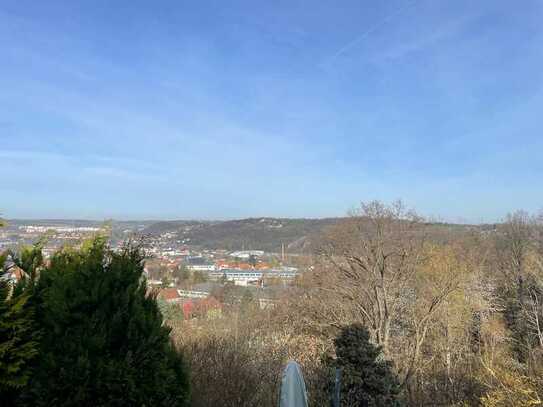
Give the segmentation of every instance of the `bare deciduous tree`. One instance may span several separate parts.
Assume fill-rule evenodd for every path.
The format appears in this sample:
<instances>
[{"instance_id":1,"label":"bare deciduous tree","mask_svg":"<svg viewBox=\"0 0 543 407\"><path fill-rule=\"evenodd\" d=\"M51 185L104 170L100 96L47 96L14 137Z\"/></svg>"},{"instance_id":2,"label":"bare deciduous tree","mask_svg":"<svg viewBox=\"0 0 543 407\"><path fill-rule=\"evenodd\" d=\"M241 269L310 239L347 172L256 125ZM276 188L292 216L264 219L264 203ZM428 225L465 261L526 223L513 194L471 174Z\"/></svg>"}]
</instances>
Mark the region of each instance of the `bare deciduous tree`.
<instances>
[{"instance_id":1,"label":"bare deciduous tree","mask_svg":"<svg viewBox=\"0 0 543 407\"><path fill-rule=\"evenodd\" d=\"M389 354L389 346L392 323L400 314L408 297L413 295L409 282L413 280L417 269L424 259L424 224L421 218L414 213L406 210L400 202L387 206L379 202L364 204L345 222L330 230L320 247L319 254L323 264L319 272L329 274L322 276L331 284L327 286L321 285L318 295L325 295L338 298L348 302L371 332L373 340L382 347L385 354Z\"/></svg>"}]
</instances>

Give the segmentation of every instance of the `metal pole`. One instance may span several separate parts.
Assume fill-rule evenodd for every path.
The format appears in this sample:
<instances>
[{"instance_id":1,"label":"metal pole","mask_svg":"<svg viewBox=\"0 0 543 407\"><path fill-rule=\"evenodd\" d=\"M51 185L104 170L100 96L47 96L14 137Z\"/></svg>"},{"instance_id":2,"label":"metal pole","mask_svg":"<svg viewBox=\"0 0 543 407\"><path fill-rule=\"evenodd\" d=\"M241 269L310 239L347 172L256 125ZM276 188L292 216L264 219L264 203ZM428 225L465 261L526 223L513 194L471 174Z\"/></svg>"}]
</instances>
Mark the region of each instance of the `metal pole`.
<instances>
[{"instance_id":1,"label":"metal pole","mask_svg":"<svg viewBox=\"0 0 543 407\"><path fill-rule=\"evenodd\" d=\"M336 368L335 375L334 391L332 407L340 407L340 398L341 378L341 372L342 374L341 368Z\"/></svg>"}]
</instances>

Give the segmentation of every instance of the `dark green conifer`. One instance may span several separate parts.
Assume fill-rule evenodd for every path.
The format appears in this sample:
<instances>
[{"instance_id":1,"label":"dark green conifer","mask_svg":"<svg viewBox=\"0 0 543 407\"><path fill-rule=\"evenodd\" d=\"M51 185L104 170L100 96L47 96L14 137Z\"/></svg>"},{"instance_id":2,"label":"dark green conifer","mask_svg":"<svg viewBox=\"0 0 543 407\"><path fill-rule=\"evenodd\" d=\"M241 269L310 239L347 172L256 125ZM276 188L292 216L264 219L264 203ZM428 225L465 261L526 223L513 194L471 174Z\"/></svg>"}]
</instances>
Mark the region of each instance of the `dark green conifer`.
<instances>
[{"instance_id":1,"label":"dark green conifer","mask_svg":"<svg viewBox=\"0 0 543 407\"><path fill-rule=\"evenodd\" d=\"M25 287L25 281L16 284L10 280L11 269L5 267L7 252L0 256L0 399L9 404L13 404L20 391L28 382L32 374L31 363L38 353L37 331L34 321L34 310L30 301L30 289Z\"/></svg>"},{"instance_id":2,"label":"dark green conifer","mask_svg":"<svg viewBox=\"0 0 543 407\"><path fill-rule=\"evenodd\" d=\"M341 405L348 406L380 407L399 406L400 402L398 398L399 388L398 380L392 370L391 363L381 358L381 349L370 342L370 337L367 329L360 324L353 324L343 328L338 336L334 341L336 353L336 358L332 366L342 368L341 397Z\"/></svg>"},{"instance_id":3,"label":"dark green conifer","mask_svg":"<svg viewBox=\"0 0 543 407\"><path fill-rule=\"evenodd\" d=\"M148 294L143 272L143 254L139 247L130 244L120 252L114 252L108 248L104 238L96 238L78 250L63 249L52 257L49 265L41 271L36 287L37 319L43 333L36 370L22 398L24 405L41 406L186 406L189 398L189 381L181 355L173 346L169 337L169 328L163 325L155 297Z\"/></svg>"}]
</instances>

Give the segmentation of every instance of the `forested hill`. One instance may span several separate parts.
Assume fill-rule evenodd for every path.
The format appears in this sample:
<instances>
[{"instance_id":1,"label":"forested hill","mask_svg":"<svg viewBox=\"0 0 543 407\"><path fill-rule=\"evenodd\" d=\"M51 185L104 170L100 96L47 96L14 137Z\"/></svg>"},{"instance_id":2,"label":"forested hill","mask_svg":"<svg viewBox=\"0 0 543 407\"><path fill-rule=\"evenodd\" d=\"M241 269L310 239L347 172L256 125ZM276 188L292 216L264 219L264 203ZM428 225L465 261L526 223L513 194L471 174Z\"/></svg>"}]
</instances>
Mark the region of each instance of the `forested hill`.
<instances>
[{"instance_id":1,"label":"forested hill","mask_svg":"<svg viewBox=\"0 0 543 407\"><path fill-rule=\"evenodd\" d=\"M346 218L324 218L320 219L300 218L282 218L262 217L235 220L217 221L184 220L162 221L141 220L137 221L118 221L114 220L104 221L76 220L24 220L18 219L8 220L6 230L14 236L20 233L20 228L30 225L39 226L46 226L53 229L57 227L102 227L106 225L111 225L114 240L124 239L129 233L134 233L157 237L165 233L174 234L170 238L174 240L182 240L187 244L204 248L213 249L240 250L245 249L264 250L270 252L280 252L282 244L291 253L309 252L312 237L319 235L324 229L341 221ZM496 225L468 225L430 222L433 227L429 230L437 241L447 241L453 234L468 230L475 230L483 232L493 231Z\"/></svg>"},{"instance_id":2,"label":"forested hill","mask_svg":"<svg viewBox=\"0 0 543 407\"><path fill-rule=\"evenodd\" d=\"M218 248L230 250L249 249L257 249L275 252L280 251L282 243L291 251L302 251L307 247L310 236L320 232L326 227L338 222L342 218L306 219L268 218L251 218L247 219L222 221L163 221L151 225L143 231L148 234L156 235L168 232L175 233L182 239L186 239L187 243L208 248Z\"/></svg>"}]
</instances>

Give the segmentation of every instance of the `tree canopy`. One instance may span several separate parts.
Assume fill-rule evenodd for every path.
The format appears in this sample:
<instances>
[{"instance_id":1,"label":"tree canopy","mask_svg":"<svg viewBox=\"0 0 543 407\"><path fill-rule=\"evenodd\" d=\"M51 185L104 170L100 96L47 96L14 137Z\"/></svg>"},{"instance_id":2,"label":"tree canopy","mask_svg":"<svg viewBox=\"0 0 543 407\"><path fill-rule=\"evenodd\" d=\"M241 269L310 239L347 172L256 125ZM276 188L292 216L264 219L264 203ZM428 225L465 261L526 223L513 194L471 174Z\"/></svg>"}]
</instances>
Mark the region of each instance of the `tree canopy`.
<instances>
[{"instance_id":1,"label":"tree canopy","mask_svg":"<svg viewBox=\"0 0 543 407\"><path fill-rule=\"evenodd\" d=\"M42 335L39 344L39 354L34 365L34 371L19 398L20 405L47 406L97 405L102 406L186 406L189 398L188 375L181 355L174 347L169 338L169 329L164 325L154 295L149 294L143 275L144 254L137 245L128 245L118 253L109 249L104 238L99 237L84 244L81 249L63 249L52 256L48 265L42 268L34 287L33 298L36 309L36 324Z\"/></svg>"},{"instance_id":2,"label":"tree canopy","mask_svg":"<svg viewBox=\"0 0 543 407\"><path fill-rule=\"evenodd\" d=\"M382 354L381 347L371 344L369 331L359 323L345 326L334 341L336 356L333 366L342 370L341 396L341 405L350 406L365 406L370 407L399 406L398 395L400 391L398 381L392 370L391 363L381 358Z\"/></svg>"},{"instance_id":3,"label":"tree canopy","mask_svg":"<svg viewBox=\"0 0 543 407\"><path fill-rule=\"evenodd\" d=\"M9 277L11 273L10 268L5 266L7 253L0 256L0 395L3 400L12 400L21 388L28 384L32 372L31 363L35 358L38 352L38 333L35 326L34 309L31 303L29 290L23 287L24 282L17 284L13 283Z\"/></svg>"}]
</instances>

